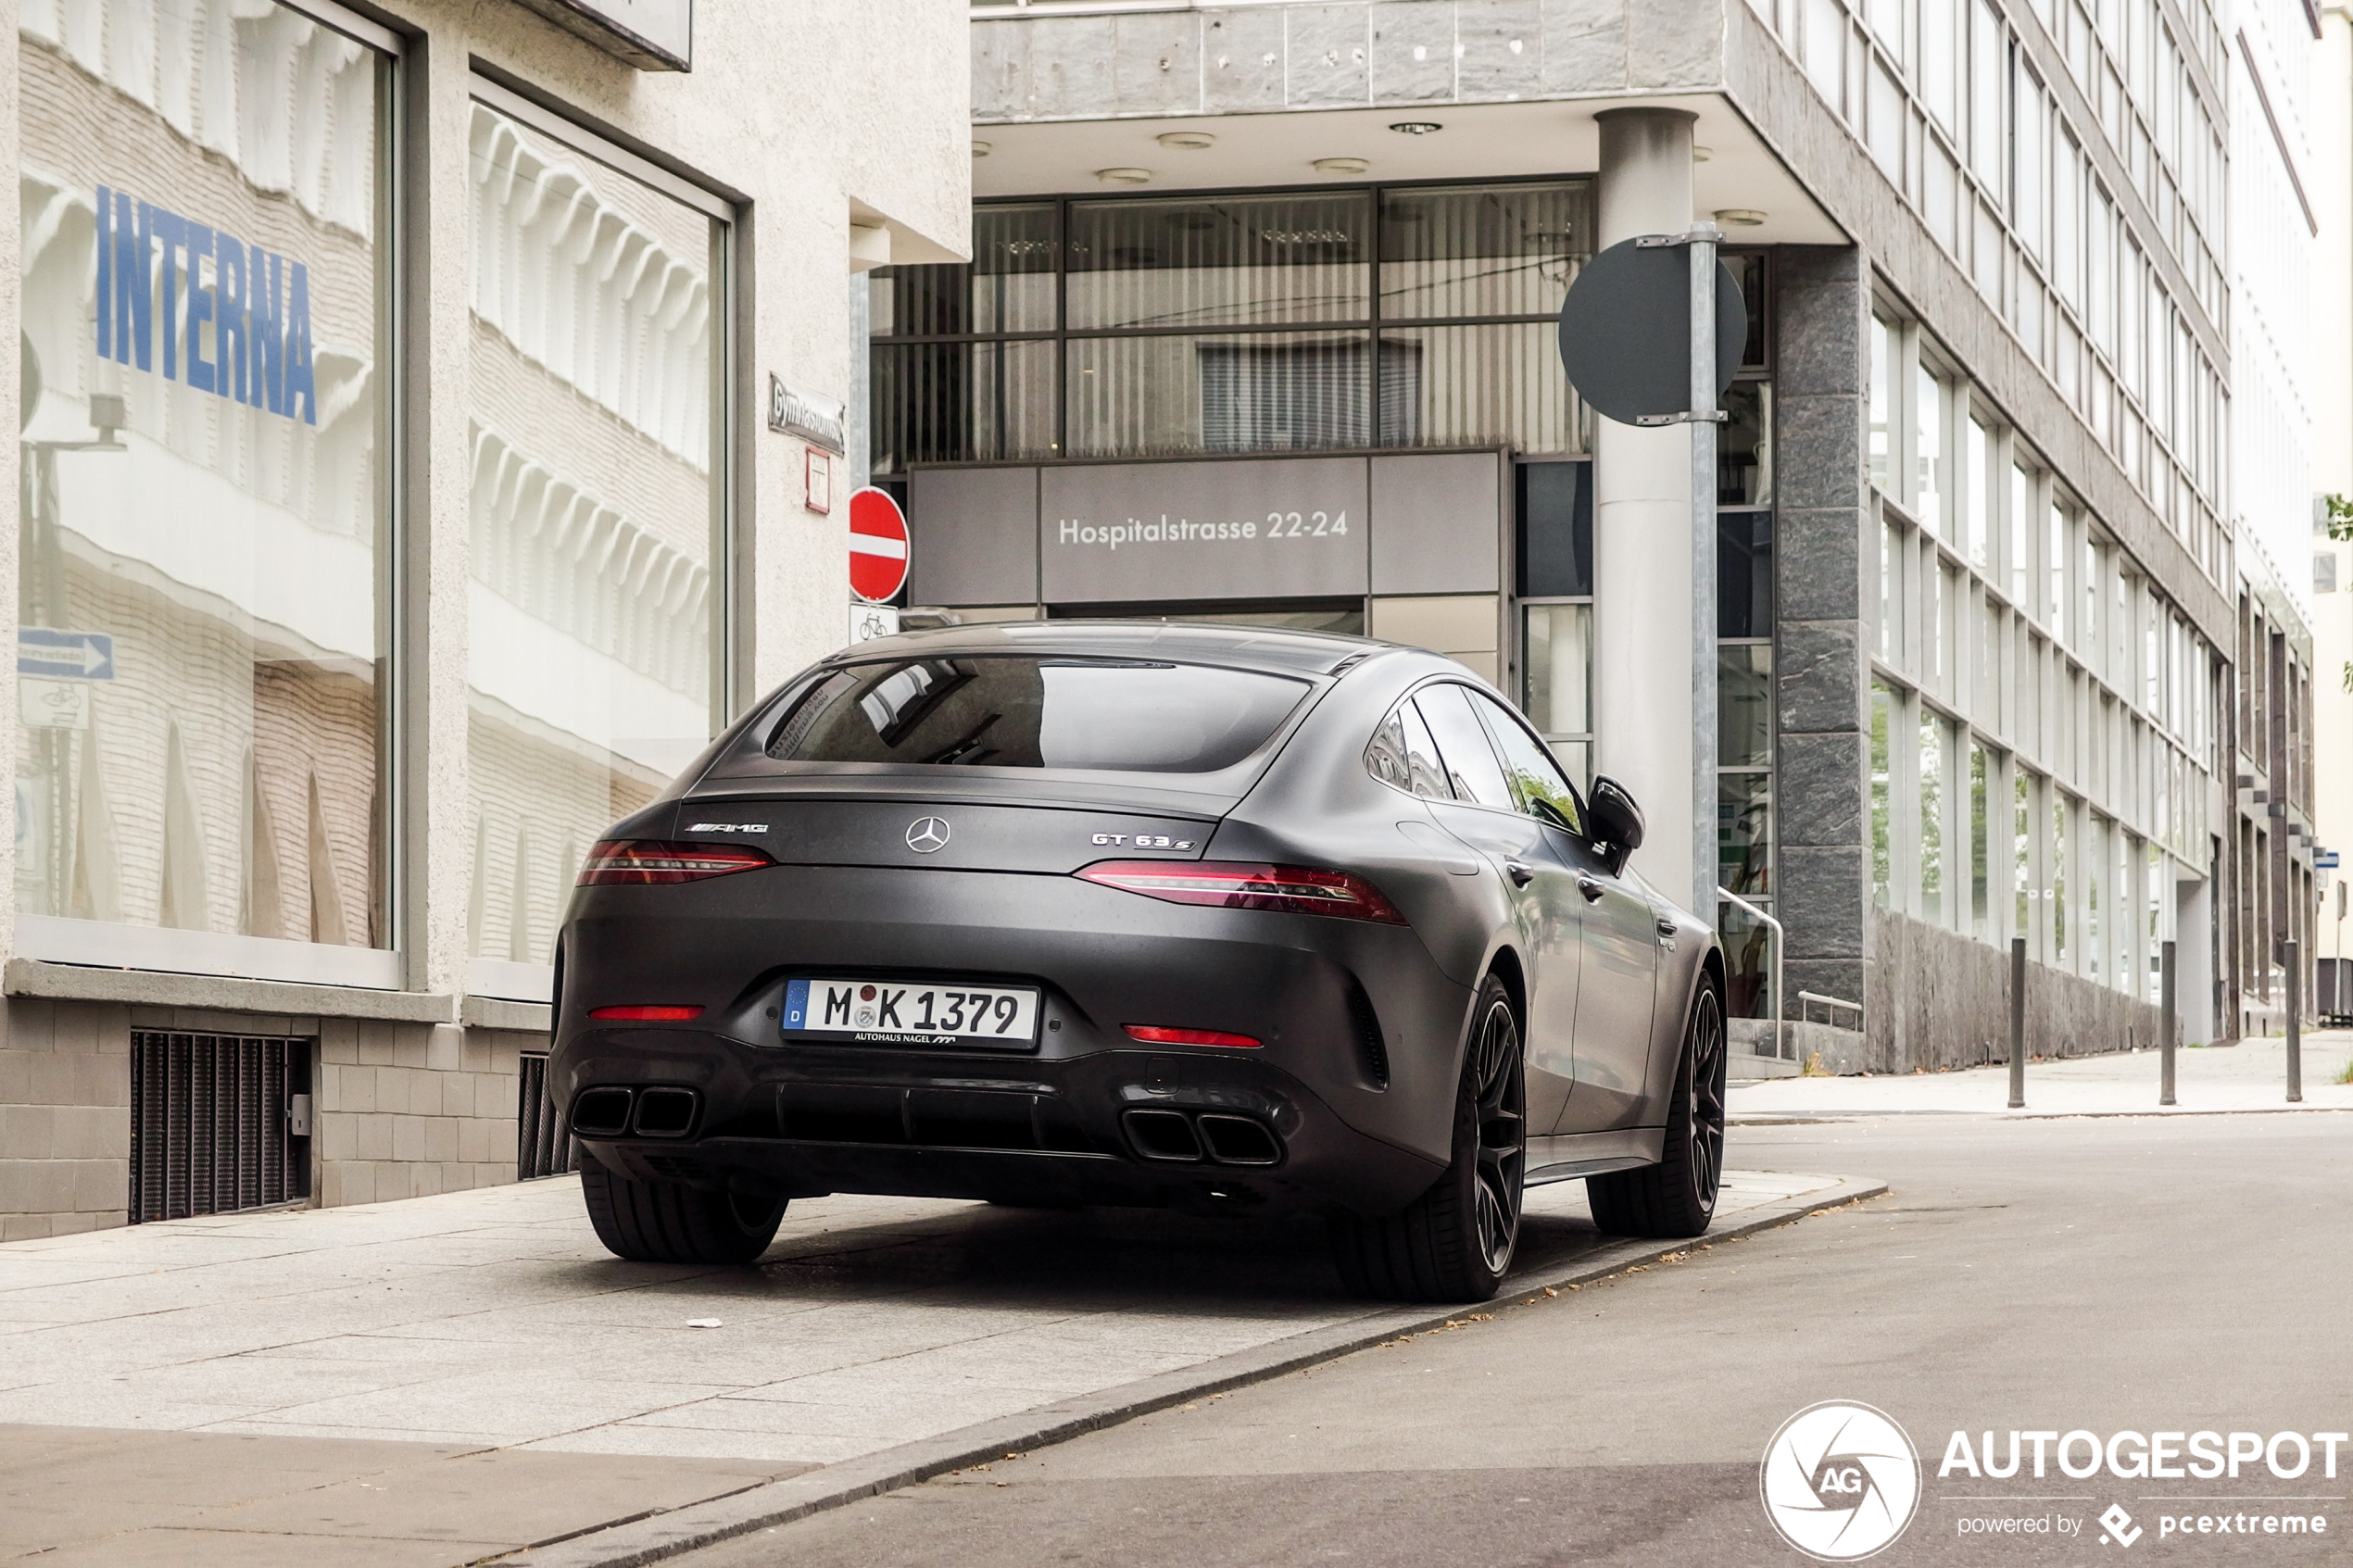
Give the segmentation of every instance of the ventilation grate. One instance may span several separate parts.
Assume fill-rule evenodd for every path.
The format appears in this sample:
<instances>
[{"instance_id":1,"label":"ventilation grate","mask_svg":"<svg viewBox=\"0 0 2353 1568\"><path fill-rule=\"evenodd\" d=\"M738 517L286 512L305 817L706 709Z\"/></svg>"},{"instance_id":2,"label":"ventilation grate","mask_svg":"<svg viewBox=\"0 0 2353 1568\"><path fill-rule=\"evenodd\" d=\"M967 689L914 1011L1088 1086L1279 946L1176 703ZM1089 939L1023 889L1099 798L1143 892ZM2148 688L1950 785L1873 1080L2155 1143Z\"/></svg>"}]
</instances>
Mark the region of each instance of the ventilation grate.
<instances>
[{"instance_id":1,"label":"ventilation grate","mask_svg":"<svg viewBox=\"0 0 2353 1568\"><path fill-rule=\"evenodd\" d=\"M304 1039L138 1031L132 1035L132 1137L128 1217L132 1223L276 1205L309 1194L310 1041Z\"/></svg>"},{"instance_id":2,"label":"ventilation grate","mask_svg":"<svg viewBox=\"0 0 2353 1568\"><path fill-rule=\"evenodd\" d=\"M519 1090L518 1180L530 1180L571 1172L576 1168L576 1146L559 1109L550 1101L547 1085L547 1056L526 1054L522 1057Z\"/></svg>"},{"instance_id":3,"label":"ventilation grate","mask_svg":"<svg viewBox=\"0 0 2353 1568\"><path fill-rule=\"evenodd\" d=\"M1361 1067L1366 1085L1374 1089L1385 1089L1389 1084L1390 1065L1381 1026L1369 997L1360 984L1351 983L1347 998L1351 1025L1358 1048Z\"/></svg>"}]
</instances>

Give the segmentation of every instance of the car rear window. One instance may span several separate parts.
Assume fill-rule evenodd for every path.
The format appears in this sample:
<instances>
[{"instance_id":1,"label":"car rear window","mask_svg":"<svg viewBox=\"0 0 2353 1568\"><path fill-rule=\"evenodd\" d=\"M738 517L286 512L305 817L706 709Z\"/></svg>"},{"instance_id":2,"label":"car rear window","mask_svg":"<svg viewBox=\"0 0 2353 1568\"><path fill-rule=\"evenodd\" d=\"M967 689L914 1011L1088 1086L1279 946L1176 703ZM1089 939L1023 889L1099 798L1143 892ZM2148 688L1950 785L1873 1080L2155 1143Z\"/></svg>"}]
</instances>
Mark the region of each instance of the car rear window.
<instances>
[{"instance_id":1,"label":"car rear window","mask_svg":"<svg viewBox=\"0 0 2353 1568\"><path fill-rule=\"evenodd\" d=\"M1209 773L1237 763L1265 743L1308 693L1308 682L1283 676L1193 664L1014 655L988 655L857 664L830 674L797 704L772 737L767 753L779 760L1004 767L1163 773Z\"/></svg>"}]
</instances>

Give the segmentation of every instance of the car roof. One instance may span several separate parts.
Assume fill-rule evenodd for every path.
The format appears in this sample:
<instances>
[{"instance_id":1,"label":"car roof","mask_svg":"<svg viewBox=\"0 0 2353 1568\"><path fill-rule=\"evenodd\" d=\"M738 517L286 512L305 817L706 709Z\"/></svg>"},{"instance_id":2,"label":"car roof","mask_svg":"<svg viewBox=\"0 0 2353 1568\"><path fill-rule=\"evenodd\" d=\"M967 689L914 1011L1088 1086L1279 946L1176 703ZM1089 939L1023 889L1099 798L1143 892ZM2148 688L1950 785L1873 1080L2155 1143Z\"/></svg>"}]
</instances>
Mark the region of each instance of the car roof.
<instances>
[{"instance_id":1,"label":"car roof","mask_svg":"<svg viewBox=\"0 0 2353 1568\"><path fill-rule=\"evenodd\" d=\"M874 639L845 649L824 661L829 666L891 659L1018 654L1130 659L1154 658L1292 675L1328 675L1367 655L1394 649L1394 645L1354 636L1269 627L1151 621L1057 621L958 625Z\"/></svg>"}]
</instances>

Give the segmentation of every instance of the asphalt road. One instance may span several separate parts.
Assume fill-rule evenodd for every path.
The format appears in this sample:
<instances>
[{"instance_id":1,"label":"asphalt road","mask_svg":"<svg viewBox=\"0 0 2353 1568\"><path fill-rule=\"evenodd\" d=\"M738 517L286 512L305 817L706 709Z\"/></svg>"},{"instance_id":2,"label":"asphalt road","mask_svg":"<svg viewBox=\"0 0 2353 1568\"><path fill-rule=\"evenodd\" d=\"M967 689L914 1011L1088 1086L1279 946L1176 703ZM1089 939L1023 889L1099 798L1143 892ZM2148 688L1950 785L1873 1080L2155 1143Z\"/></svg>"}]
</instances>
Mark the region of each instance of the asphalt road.
<instances>
[{"instance_id":1,"label":"asphalt road","mask_svg":"<svg viewBox=\"0 0 2353 1568\"><path fill-rule=\"evenodd\" d=\"M1231 1564L1732 1564L1804 1562L1772 1533L1758 1498L1758 1459L1784 1420L1822 1399L1861 1400L1892 1414L1923 1452L1919 1512L1878 1563L2318 1563L2353 1555L2353 1449L2340 1451L2337 1478L2272 1479L2260 1464L2221 1481L1938 1476L1953 1431L2014 1430L2322 1432L2353 1429L2353 1116L2313 1114L2001 1122L1921 1116L1735 1131L1734 1162L1751 1168L1836 1171L1887 1179L1889 1197L1554 1298L1500 1305L1493 1315L674 1560L699 1568L1080 1563L1187 1568ZM2322 1515L2323 1537L2161 1536L2160 1517ZM1961 1521L2008 1518L2080 1534L1963 1537ZM2104 1545L2098 1517L2113 1502L2133 1516L2132 1547Z\"/></svg>"}]
</instances>

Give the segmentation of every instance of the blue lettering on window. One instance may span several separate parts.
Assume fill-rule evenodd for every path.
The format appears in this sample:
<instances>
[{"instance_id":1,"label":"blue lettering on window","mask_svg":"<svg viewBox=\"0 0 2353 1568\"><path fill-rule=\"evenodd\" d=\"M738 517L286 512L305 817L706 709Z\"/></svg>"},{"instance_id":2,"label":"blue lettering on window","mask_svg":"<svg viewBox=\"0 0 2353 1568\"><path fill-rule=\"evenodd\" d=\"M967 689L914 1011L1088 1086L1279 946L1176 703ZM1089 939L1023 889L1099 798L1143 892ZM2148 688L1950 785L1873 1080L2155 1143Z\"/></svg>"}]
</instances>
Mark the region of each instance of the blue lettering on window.
<instances>
[{"instance_id":1,"label":"blue lettering on window","mask_svg":"<svg viewBox=\"0 0 2353 1568\"><path fill-rule=\"evenodd\" d=\"M307 266L103 184L95 189L95 345L98 357L145 371L155 370L159 341L161 375L257 408L317 425L318 405ZM207 282L204 263L212 262L212 280Z\"/></svg>"}]
</instances>

